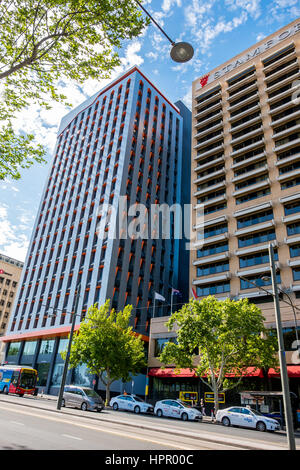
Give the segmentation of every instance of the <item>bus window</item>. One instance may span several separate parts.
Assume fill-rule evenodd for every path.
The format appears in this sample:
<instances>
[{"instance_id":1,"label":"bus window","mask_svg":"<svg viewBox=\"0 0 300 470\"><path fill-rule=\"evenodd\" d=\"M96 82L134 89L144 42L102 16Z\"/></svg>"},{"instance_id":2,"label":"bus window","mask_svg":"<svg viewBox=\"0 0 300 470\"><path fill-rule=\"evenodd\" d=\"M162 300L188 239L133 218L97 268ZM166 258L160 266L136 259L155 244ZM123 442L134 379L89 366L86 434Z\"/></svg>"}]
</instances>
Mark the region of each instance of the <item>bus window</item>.
<instances>
[{"instance_id":1,"label":"bus window","mask_svg":"<svg viewBox=\"0 0 300 470\"><path fill-rule=\"evenodd\" d=\"M19 371L14 371L12 376L12 380L11 382L16 388L18 384L19 375L20 375Z\"/></svg>"}]
</instances>

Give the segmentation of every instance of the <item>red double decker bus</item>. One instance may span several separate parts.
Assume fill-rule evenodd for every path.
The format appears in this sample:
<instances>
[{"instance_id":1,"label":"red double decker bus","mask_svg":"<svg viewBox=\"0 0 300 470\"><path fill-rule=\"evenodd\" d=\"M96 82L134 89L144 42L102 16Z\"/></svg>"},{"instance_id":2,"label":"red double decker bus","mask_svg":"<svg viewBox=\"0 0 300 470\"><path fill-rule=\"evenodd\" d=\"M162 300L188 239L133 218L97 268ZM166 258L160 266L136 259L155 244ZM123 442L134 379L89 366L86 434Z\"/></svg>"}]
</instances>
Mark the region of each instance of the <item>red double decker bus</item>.
<instances>
[{"instance_id":1,"label":"red double decker bus","mask_svg":"<svg viewBox=\"0 0 300 470\"><path fill-rule=\"evenodd\" d=\"M29 366L13 365L5 365L0 367L0 391L6 394L11 393L16 394L20 396L27 394L36 395L37 393L36 382L37 384L37 371Z\"/></svg>"}]
</instances>

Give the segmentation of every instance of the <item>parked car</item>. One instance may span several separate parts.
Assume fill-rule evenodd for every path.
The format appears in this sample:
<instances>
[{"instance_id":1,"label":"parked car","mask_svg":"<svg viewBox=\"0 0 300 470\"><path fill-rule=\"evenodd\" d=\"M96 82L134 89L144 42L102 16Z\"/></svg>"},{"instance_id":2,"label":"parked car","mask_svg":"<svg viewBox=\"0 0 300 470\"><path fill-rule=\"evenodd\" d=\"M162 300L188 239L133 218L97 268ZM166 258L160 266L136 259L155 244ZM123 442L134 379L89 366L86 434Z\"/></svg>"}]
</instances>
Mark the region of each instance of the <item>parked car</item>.
<instances>
[{"instance_id":1,"label":"parked car","mask_svg":"<svg viewBox=\"0 0 300 470\"><path fill-rule=\"evenodd\" d=\"M84 411L89 410L95 410L101 412L104 407L104 403L101 397L92 389L87 387L71 386L65 386L64 390L62 402L62 406L67 406L79 408Z\"/></svg>"},{"instance_id":2,"label":"parked car","mask_svg":"<svg viewBox=\"0 0 300 470\"><path fill-rule=\"evenodd\" d=\"M255 429L259 431L275 431L280 429L280 426L277 420L267 417L266 417L259 412L246 407L230 407L226 409L218 410L216 417L216 421L221 423L225 426L231 426L229 425L247 427Z\"/></svg>"},{"instance_id":3,"label":"parked car","mask_svg":"<svg viewBox=\"0 0 300 470\"><path fill-rule=\"evenodd\" d=\"M180 400L167 399L156 402L154 410L154 414L160 417L164 416L169 417L179 418L185 421L190 420L202 420L202 416L201 412L197 409L188 405Z\"/></svg>"},{"instance_id":4,"label":"parked car","mask_svg":"<svg viewBox=\"0 0 300 470\"><path fill-rule=\"evenodd\" d=\"M147 403L140 398L135 395L124 395L124 394L112 398L110 401L110 406L115 410L123 410L132 411L137 414L142 413L153 413L153 407L151 404Z\"/></svg>"}]
</instances>

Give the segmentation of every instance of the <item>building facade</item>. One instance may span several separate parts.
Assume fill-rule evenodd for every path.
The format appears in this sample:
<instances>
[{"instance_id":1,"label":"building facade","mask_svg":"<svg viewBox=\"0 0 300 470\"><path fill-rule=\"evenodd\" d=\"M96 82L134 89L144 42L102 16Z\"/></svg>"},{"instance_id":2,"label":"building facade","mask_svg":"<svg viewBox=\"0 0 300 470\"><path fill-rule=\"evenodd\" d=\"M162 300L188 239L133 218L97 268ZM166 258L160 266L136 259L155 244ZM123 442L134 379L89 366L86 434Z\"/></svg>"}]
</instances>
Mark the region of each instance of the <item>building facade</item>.
<instances>
[{"instance_id":1,"label":"building facade","mask_svg":"<svg viewBox=\"0 0 300 470\"><path fill-rule=\"evenodd\" d=\"M76 330L84 318L89 307L97 302L100 306L109 298L114 309L121 310L128 304L133 305L132 324L134 331L148 341L150 319L153 314L154 292L158 293L166 299L166 303L156 303L156 317L168 309L172 287L178 287L179 241L173 237L177 218L171 215L169 239L160 237L159 226L155 225L155 234L147 217L153 207L182 203L181 174L183 160L190 165L190 148L183 148L183 119L179 108L171 102L135 67L62 118L53 160L39 208L23 272L15 308L4 340L7 344L6 361L30 364L37 368L40 379L39 385L47 392L57 393L63 366L60 352L66 348L67 335L71 325L76 290L80 285L80 294L77 312ZM73 371L73 376L68 380L78 383L89 383L92 379L84 369ZM140 215L143 207L145 212L142 219ZM185 105L178 103L183 111Z\"/></svg>"},{"instance_id":2,"label":"building facade","mask_svg":"<svg viewBox=\"0 0 300 470\"><path fill-rule=\"evenodd\" d=\"M281 290L281 299L292 302L295 308L281 301L281 313L291 390L300 397L300 369L294 353L296 348L296 325L300 335L300 21L297 20L193 82L191 198L193 209L193 227L197 234L196 241L190 257L190 293L200 299L212 294L221 299L229 298L238 299L246 297L261 308L269 328L276 329L268 248L270 242L274 243L278 285ZM168 317L152 320L151 325L148 367L150 386L150 396L156 400L168 396L177 397L180 390L200 391L203 397L204 389L199 378L184 369L179 375L173 371L160 369L158 357L165 343L176 339L176 331L168 332L165 326ZM248 378L257 389L281 390L280 375L270 371L264 376L260 370L259 375ZM268 291L270 295L259 289L256 285Z\"/></svg>"},{"instance_id":3,"label":"building facade","mask_svg":"<svg viewBox=\"0 0 300 470\"><path fill-rule=\"evenodd\" d=\"M13 306L17 291L17 287L19 282L23 266L22 262L5 255L0 254L0 337L4 336L6 332L11 314L13 309ZM2 362L4 351L3 344L0 342L0 365Z\"/></svg>"},{"instance_id":4,"label":"building facade","mask_svg":"<svg viewBox=\"0 0 300 470\"><path fill-rule=\"evenodd\" d=\"M275 327L273 299L254 286L255 282L271 292L271 286L268 247L270 242L274 243L279 287L290 295L295 305L300 307L300 83L300 21L298 20L270 36L193 83L192 170L192 182L191 197L195 213L200 206L204 205L204 222L198 236L198 241L191 257L190 274L190 283L199 298L211 294L221 298L229 296L236 298L248 297L262 308L268 326ZM293 309L282 302L281 311L284 326L288 329L295 326Z\"/></svg>"}]
</instances>

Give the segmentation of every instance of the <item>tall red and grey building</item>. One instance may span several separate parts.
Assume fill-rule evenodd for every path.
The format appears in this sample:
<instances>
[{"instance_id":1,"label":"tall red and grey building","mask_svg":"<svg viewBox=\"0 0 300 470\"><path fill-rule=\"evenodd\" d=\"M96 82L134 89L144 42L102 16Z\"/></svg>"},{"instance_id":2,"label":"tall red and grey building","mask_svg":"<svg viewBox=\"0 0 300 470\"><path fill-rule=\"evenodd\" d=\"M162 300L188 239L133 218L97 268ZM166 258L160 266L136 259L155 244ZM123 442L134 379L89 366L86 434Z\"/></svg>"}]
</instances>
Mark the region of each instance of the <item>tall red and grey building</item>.
<instances>
[{"instance_id":1,"label":"tall red and grey building","mask_svg":"<svg viewBox=\"0 0 300 470\"><path fill-rule=\"evenodd\" d=\"M181 279L188 279L188 253L179 249L181 241L174 236L176 220L171 213L170 238L153 237L151 233L144 238L126 236L106 237L110 224L104 225L99 207L108 204L118 212L120 199L125 200L128 208L140 204L150 211L152 205L189 203L190 133L191 114L181 102L173 104L135 67L63 117L61 122L52 163L40 204L20 282L20 287L6 335L3 339L7 344L6 361L30 364L38 369L42 385L49 392L59 385L62 366L59 351L64 348L71 323L76 287L81 287L77 314L76 329L84 318L89 307L95 303L102 304L109 298L112 307L121 310L127 304L133 304L132 323L133 329L147 340L156 291L167 301L156 304L156 315L168 313L172 287L181 290ZM76 383L84 372L80 371L75 379ZM186 266L186 273L179 269L179 265Z\"/></svg>"}]
</instances>

